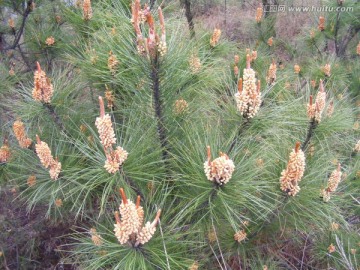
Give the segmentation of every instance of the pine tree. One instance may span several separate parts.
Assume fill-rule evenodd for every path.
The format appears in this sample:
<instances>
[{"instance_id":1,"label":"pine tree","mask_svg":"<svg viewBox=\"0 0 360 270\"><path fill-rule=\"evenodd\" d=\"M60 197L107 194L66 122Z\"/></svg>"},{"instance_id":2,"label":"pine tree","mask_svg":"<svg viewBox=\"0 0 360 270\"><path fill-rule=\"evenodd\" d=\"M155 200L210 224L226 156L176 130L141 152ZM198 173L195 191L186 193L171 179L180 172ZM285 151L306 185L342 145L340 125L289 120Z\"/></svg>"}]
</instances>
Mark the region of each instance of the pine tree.
<instances>
[{"instance_id":1,"label":"pine tree","mask_svg":"<svg viewBox=\"0 0 360 270\"><path fill-rule=\"evenodd\" d=\"M252 26L260 40L253 48L240 48L225 39L219 27L210 33L197 31L195 39L182 30L187 28L186 22L178 19L182 15L177 2L164 7L142 4L138 1L84 1L75 5L45 1L35 8L31 0L23 7L28 21L24 34L18 33L17 22L7 30L15 29L15 37L7 36L4 40L16 49L18 35L25 40L29 58L23 58L24 67L14 70L11 55L0 67L5 82L0 91L2 112L6 112L5 124L1 131L4 142L0 150L1 181L18 188L17 200L24 202L29 212L39 205L47 205L47 217L55 220L72 219L79 221L82 227L73 231L69 259L88 269L284 269L291 261L282 258L286 249L312 246L306 261L294 261L292 267L320 268L329 264L355 270L357 259L351 251L360 239L348 218L357 214L352 209L358 202L359 157L357 112L346 88L353 83L346 68L341 45L337 54L311 58L306 51L319 43L318 36L304 39L296 57L307 55L306 60L283 67L278 63L274 51L284 43L264 35L266 26L273 27L275 17L264 18L257 10ZM356 61L349 60L349 68L358 69ZM13 53L22 55L21 46ZM322 25L315 35L322 35Z\"/></svg>"}]
</instances>

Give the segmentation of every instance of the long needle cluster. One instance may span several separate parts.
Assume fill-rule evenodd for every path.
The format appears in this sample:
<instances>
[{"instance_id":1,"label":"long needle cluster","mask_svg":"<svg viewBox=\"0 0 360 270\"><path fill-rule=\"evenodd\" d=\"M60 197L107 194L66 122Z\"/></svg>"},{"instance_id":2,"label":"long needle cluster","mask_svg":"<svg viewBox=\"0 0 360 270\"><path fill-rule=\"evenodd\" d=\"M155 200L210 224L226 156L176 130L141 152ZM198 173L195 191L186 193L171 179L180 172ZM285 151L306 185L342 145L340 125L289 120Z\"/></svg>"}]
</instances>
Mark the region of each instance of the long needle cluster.
<instances>
[{"instance_id":1,"label":"long needle cluster","mask_svg":"<svg viewBox=\"0 0 360 270\"><path fill-rule=\"evenodd\" d=\"M159 220L161 212L161 209L159 209L153 222L151 224L148 220L144 226L144 211L140 204L140 196L137 197L136 204L134 204L131 200L127 199L123 189L121 187L120 192L122 199L122 203L119 208L119 212L115 211L115 216L116 224L114 224L114 229L115 235L118 240L121 244L129 243L135 247L142 245L146 243L151 239L154 234L156 230L156 226Z\"/></svg>"},{"instance_id":2,"label":"long needle cluster","mask_svg":"<svg viewBox=\"0 0 360 270\"><path fill-rule=\"evenodd\" d=\"M113 127L112 126L111 118L109 114L105 114L105 108L103 100L101 96L99 96L100 113L100 117L97 117L95 123L96 127L97 127L101 143L103 145L107 159L106 159L104 167L108 172L113 174L117 172L122 164L127 158L128 152L119 146L114 150L112 145L116 143L116 139Z\"/></svg>"},{"instance_id":3,"label":"long needle cluster","mask_svg":"<svg viewBox=\"0 0 360 270\"><path fill-rule=\"evenodd\" d=\"M322 80L320 80L320 89L316 97L315 103L313 105L313 98L311 94L310 97L309 103L307 106L307 114L310 120L311 119L316 119L314 120L318 123L321 121L322 113L325 107L326 101L326 94Z\"/></svg>"},{"instance_id":4,"label":"long needle cluster","mask_svg":"<svg viewBox=\"0 0 360 270\"><path fill-rule=\"evenodd\" d=\"M243 72L243 78L238 80L238 91L235 95L235 99L237 104L237 107L241 114L246 118L253 118L257 113L260 107L261 103L260 80L255 79L255 72L250 66L251 59L250 55L247 55L246 67Z\"/></svg>"},{"instance_id":5,"label":"long needle cluster","mask_svg":"<svg viewBox=\"0 0 360 270\"><path fill-rule=\"evenodd\" d=\"M341 180L342 173L341 170L341 164L339 163L337 167L331 174L328 180L328 183L326 188L321 191L321 195L322 195L324 201L326 202L330 200L330 194L336 191L337 188Z\"/></svg>"},{"instance_id":6,"label":"long needle cluster","mask_svg":"<svg viewBox=\"0 0 360 270\"><path fill-rule=\"evenodd\" d=\"M15 136L17 139L21 148L27 148L31 145L32 141L29 137L28 139L25 129L24 124L21 120L16 120L13 125L13 129Z\"/></svg>"},{"instance_id":7,"label":"long needle cluster","mask_svg":"<svg viewBox=\"0 0 360 270\"><path fill-rule=\"evenodd\" d=\"M286 168L282 171L280 179L280 189L285 192L290 196L294 196L300 191L300 187L298 186L298 182L300 182L303 176L305 168L305 157L304 153L300 148L300 142L297 142L295 147L290 154L289 160Z\"/></svg>"},{"instance_id":8,"label":"long needle cluster","mask_svg":"<svg viewBox=\"0 0 360 270\"><path fill-rule=\"evenodd\" d=\"M160 56L164 56L167 52L166 36L165 25L164 19L161 7L158 8L159 19L161 32L160 37L156 32L154 19L151 13L150 9L146 4L141 10L140 0L136 0L131 4L132 17L131 21L133 25L137 38L137 49L139 54L144 55L148 55L154 59L158 52ZM147 22L149 31L148 33L148 37L146 38L143 36L140 25Z\"/></svg>"},{"instance_id":9,"label":"long needle cluster","mask_svg":"<svg viewBox=\"0 0 360 270\"><path fill-rule=\"evenodd\" d=\"M40 140L39 136L37 134L36 137L37 142L35 146L35 151L39 158L41 163L45 168L49 169L49 173L52 180L57 180L61 170L61 163L57 160L59 159L54 159L51 153L51 151L47 143Z\"/></svg>"},{"instance_id":10,"label":"long needle cluster","mask_svg":"<svg viewBox=\"0 0 360 270\"><path fill-rule=\"evenodd\" d=\"M45 72L41 69L40 64L36 61L37 69L34 73L34 87L32 93L34 100L39 101L45 103L50 103L53 93L53 86L51 83L49 78L47 77Z\"/></svg>"},{"instance_id":11,"label":"long needle cluster","mask_svg":"<svg viewBox=\"0 0 360 270\"><path fill-rule=\"evenodd\" d=\"M235 166L232 160L224 153L220 152L220 157L217 158L212 161L211 160L211 151L210 146L207 146L207 159L204 163L204 170L208 180L218 184L218 185L222 185L227 183L230 179L235 168Z\"/></svg>"}]
</instances>

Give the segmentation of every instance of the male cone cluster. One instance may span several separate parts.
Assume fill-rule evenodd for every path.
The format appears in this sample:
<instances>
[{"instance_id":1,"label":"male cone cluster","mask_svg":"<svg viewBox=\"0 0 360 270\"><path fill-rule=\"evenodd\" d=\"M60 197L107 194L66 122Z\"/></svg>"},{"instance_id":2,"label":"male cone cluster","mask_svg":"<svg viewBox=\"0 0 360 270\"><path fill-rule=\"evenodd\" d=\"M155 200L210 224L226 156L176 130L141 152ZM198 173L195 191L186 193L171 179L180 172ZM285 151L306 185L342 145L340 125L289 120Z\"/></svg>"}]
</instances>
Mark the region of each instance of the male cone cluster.
<instances>
[{"instance_id":1,"label":"male cone cluster","mask_svg":"<svg viewBox=\"0 0 360 270\"><path fill-rule=\"evenodd\" d=\"M45 168L49 169L49 173L52 180L57 180L61 170L61 164L58 160L53 158L51 151L47 143L40 140L39 136L37 134L36 137L37 142L35 146L36 153L39 157L40 161Z\"/></svg>"},{"instance_id":2,"label":"male cone cluster","mask_svg":"<svg viewBox=\"0 0 360 270\"><path fill-rule=\"evenodd\" d=\"M159 209L153 222L152 223L148 222L143 226L144 218L144 213L143 209L140 205L140 196L137 197L136 204L134 204L131 200L127 199L123 189L121 187L120 192L122 199L122 203L119 208L119 212L115 212L116 225L114 223L114 233L121 245L129 242L135 247L142 245L148 242L152 237L156 230L156 225L159 220L161 212L161 209Z\"/></svg>"},{"instance_id":3,"label":"male cone cluster","mask_svg":"<svg viewBox=\"0 0 360 270\"><path fill-rule=\"evenodd\" d=\"M286 168L282 171L280 179L280 189L286 193L291 196L295 196L300 190L300 188L298 184L301 180L303 176L305 168L305 157L304 153L300 148L300 142L297 142L295 147L290 154L289 160Z\"/></svg>"},{"instance_id":4,"label":"male cone cluster","mask_svg":"<svg viewBox=\"0 0 360 270\"><path fill-rule=\"evenodd\" d=\"M217 183L218 185L222 185L227 183L230 179L235 168L233 161L225 154L224 153L220 153L220 157L217 158L212 161L211 160L211 151L210 146L207 146L207 157L208 155L207 161L204 162L204 170L208 180Z\"/></svg>"},{"instance_id":5,"label":"male cone cluster","mask_svg":"<svg viewBox=\"0 0 360 270\"><path fill-rule=\"evenodd\" d=\"M15 121L13 125L13 129L15 136L17 139L21 148L27 148L31 145L32 141L30 138L28 138L25 130L24 123L20 120L19 119Z\"/></svg>"},{"instance_id":6,"label":"male cone cluster","mask_svg":"<svg viewBox=\"0 0 360 270\"><path fill-rule=\"evenodd\" d=\"M235 95L235 98L239 112L246 118L252 118L256 115L259 110L261 103L260 80L255 79L255 71L250 67L251 58L249 54L247 56L246 67L243 72L243 78L238 80L238 91Z\"/></svg>"},{"instance_id":7,"label":"male cone cluster","mask_svg":"<svg viewBox=\"0 0 360 270\"><path fill-rule=\"evenodd\" d=\"M137 38L137 50L140 55L147 55L154 59L158 52L160 56L164 56L167 52L166 33L165 28L165 24L162 10L159 6L158 10L160 25L161 33L160 37L156 34L155 25L154 19L151 13L150 9L146 4L141 10L140 0L135 0L131 6L132 16L131 21L133 25ZM140 25L147 22L149 31L147 39L143 36Z\"/></svg>"},{"instance_id":8,"label":"male cone cluster","mask_svg":"<svg viewBox=\"0 0 360 270\"><path fill-rule=\"evenodd\" d=\"M316 119L314 120L318 123L320 123L322 115L322 113L325 107L326 101L326 93L324 89L323 81L321 79L320 82L320 89L316 97L314 105L313 102L313 98L311 94L310 98L309 103L307 106L307 114L310 120L311 119Z\"/></svg>"},{"instance_id":9,"label":"male cone cluster","mask_svg":"<svg viewBox=\"0 0 360 270\"><path fill-rule=\"evenodd\" d=\"M36 61L37 69L34 73L34 87L32 93L33 99L44 103L50 103L53 95L53 86L50 81L50 80L46 75L46 74L41 68L40 64Z\"/></svg>"},{"instance_id":10,"label":"male cone cluster","mask_svg":"<svg viewBox=\"0 0 360 270\"><path fill-rule=\"evenodd\" d=\"M101 143L103 145L107 160L106 158L104 167L108 172L113 174L117 172L122 164L127 158L128 152L118 145L114 151L113 146L116 142L116 138L112 125L111 119L109 114L105 114L105 108L104 103L102 97L99 97L100 113L100 117L97 117L95 123L96 127L97 127Z\"/></svg>"},{"instance_id":11,"label":"male cone cluster","mask_svg":"<svg viewBox=\"0 0 360 270\"><path fill-rule=\"evenodd\" d=\"M328 180L327 188L323 189L321 192L321 196L322 196L324 201L327 202L331 199L330 198L331 193L335 192L341 180L342 173L341 171L341 167L340 162L337 167L331 174Z\"/></svg>"}]
</instances>

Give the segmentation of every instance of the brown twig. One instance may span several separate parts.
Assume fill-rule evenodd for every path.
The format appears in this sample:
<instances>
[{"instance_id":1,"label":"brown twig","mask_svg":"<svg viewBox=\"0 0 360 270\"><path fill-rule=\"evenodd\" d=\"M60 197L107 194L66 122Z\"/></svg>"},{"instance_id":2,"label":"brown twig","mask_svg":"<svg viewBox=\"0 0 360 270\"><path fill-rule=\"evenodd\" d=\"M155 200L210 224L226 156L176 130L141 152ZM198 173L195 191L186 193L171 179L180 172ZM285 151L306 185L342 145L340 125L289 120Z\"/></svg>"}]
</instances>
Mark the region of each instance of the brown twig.
<instances>
[{"instance_id":1,"label":"brown twig","mask_svg":"<svg viewBox=\"0 0 360 270\"><path fill-rule=\"evenodd\" d=\"M27 3L27 6L23 14L21 15L23 16L21 25L18 31L14 41L12 45L5 48L4 50L9 50L14 49L17 47L23 32L25 27L25 23L28 16L31 12L32 10L31 5L32 7L33 0L29 0Z\"/></svg>"}]
</instances>

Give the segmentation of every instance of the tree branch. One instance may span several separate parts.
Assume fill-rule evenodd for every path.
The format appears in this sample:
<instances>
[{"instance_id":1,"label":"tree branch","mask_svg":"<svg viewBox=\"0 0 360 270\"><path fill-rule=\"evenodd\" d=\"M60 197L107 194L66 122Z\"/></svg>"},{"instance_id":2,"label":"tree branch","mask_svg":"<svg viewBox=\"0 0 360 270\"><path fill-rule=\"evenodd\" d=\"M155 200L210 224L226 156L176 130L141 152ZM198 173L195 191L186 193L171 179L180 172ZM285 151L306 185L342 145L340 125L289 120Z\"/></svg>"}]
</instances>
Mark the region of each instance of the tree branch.
<instances>
[{"instance_id":1,"label":"tree branch","mask_svg":"<svg viewBox=\"0 0 360 270\"><path fill-rule=\"evenodd\" d=\"M353 37L360 31L360 26L356 26L356 28L354 25L350 25L348 29L346 34L342 40L339 46L339 50L337 54L338 57L343 57L349 42L350 42Z\"/></svg>"},{"instance_id":2,"label":"tree branch","mask_svg":"<svg viewBox=\"0 0 360 270\"><path fill-rule=\"evenodd\" d=\"M302 144L301 146L301 150L305 151L313 135L314 131L316 128L318 124L318 122L314 119L316 118L312 118L309 124L307 135L305 140Z\"/></svg>"},{"instance_id":3,"label":"tree branch","mask_svg":"<svg viewBox=\"0 0 360 270\"><path fill-rule=\"evenodd\" d=\"M169 145L167 139L166 131L165 127L163 114L162 109L162 103L160 91L159 65L159 61L157 53L156 55L152 61L152 69L151 74L153 95L155 114L157 121L157 129L160 142L162 149L162 158L165 164L166 164L169 156Z\"/></svg>"},{"instance_id":4,"label":"tree branch","mask_svg":"<svg viewBox=\"0 0 360 270\"><path fill-rule=\"evenodd\" d=\"M185 8L185 14L188 24L188 25L190 32L190 36L191 38L195 38L195 32L194 27L193 16L191 10L191 4L190 0L184 0Z\"/></svg>"},{"instance_id":5,"label":"tree branch","mask_svg":"<svg viewBox=\"0 0 360 270\"><path fill-rule=\"evenodd\" d=\"M31 12L32 11L31 6L33 2L33 0L29 0L27 3L27 6L23 14L22 22L20 27L18 31L14 41L12 45L5 48L4 50L6 50L15 49L17 46L23 33L25 25L26 20L28 16Z\"/></svg>"}]
</instances>

